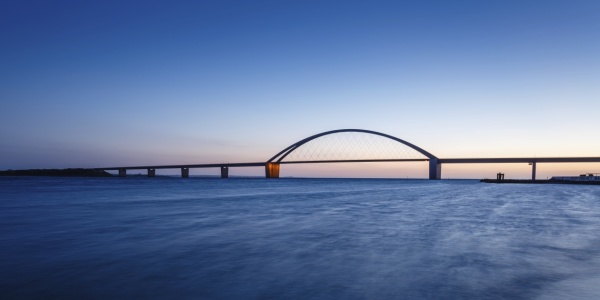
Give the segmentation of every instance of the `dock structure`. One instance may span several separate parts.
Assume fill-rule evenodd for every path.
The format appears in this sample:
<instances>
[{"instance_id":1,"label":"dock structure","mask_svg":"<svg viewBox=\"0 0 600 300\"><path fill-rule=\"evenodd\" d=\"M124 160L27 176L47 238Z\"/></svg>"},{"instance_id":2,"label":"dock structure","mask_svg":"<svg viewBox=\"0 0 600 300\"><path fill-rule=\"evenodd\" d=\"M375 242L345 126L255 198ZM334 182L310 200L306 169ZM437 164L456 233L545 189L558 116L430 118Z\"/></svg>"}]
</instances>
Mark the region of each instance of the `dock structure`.
<instances>
[{"instance_id":1,"label":"dock structure","mask_svg":"<svg viewBox=\"0 0 600 300\"><path fill-rule=\"evenodd\" d=\"M600 182L600 174L598 173L588 173L586 174L582 174L578 176L553 176L550 180L562 181L566 181L589 182Z\"/></svg>"},{"instance_id":2,"label":"dock structure","mask_svg":"<svg viewBox=\"0 0 600 300\"><path fill-rule=\"evenodd\" d=\"M537 180L515 179L498 180L496 179L483 179L479 182L489 183L504 184L568 184L591 185L600 185L600 181L595 181L591 180L587 181L581 180L583 181L569 180L561 180L549 179Z\"/></svg>"}]
</instances>

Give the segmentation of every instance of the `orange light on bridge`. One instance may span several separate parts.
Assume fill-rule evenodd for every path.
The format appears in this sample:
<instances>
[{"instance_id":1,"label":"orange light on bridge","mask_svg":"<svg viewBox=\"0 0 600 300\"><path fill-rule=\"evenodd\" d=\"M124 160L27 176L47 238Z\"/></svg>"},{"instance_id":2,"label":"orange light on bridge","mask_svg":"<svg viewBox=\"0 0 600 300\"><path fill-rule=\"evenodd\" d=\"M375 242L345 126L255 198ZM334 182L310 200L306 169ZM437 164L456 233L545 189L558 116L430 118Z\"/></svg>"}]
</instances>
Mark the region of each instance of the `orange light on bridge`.
<instances>
[{"instance_id":1,"label":"orange light on bridge","mask_svg":"<svg viewBox=\"0 0 600 300\"><path fill-rule=\"evenodd\" d=\"M267 163L265 164L266 178L279 178L280 166L280 164L278 163Z\"/></svg>"}]
</instances>

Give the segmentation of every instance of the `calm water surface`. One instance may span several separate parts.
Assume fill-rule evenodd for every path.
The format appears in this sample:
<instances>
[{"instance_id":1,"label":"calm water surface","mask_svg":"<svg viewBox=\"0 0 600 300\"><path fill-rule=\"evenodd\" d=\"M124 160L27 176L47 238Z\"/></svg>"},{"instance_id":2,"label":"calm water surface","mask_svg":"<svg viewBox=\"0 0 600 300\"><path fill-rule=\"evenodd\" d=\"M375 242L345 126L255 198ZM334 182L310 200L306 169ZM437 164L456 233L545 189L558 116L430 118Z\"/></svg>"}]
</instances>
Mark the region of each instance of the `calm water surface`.
<instances>
[{"instance_id":1,"label":"calm water surface","mask_svg":"<svg viewBox=\"0 0 600 300\"><path fill-rule=\"evenodd\" d=\"M483 184L475 181L441 180L311 179L282 179L134 178L0 178L0 299L330 299L600 299L600 186Z\"/></svg>"}]
</instances>

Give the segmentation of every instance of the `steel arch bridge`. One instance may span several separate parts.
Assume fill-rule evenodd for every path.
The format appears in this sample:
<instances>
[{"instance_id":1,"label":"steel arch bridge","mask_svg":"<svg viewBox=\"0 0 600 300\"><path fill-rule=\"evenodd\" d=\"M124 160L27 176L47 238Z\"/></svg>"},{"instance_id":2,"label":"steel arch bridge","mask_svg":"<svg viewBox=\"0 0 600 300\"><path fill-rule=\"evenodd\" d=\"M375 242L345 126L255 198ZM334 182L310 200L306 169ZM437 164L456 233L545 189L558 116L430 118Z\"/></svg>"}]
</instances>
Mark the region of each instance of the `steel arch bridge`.
<instances>
[{"instance_id":1,"label":"steel arch bridge","mask_svg":"<svg viewBox=\"0 0 600 300\"><path fill-rule=\"evenodd\" d=\"M267 178L279 178L280 164L321 163L362 162L390 162L429 161L429 179L439 179L441 175L441 168L437 157L429 152L413 144L406 141L390 135L375 131L360 129L341 129L328 131L313 135L299 141L287 147L269 159L265 164ZM308 150L308 154L298 156L294 159L288 159L304 149L313 142L320 140L333 135L342 135L345 133L355 133L378 137L380 140L379 149L371 150L369 154L364 151L358 154L363 156L353 156L347 157L349 153L345 151L335 154L324 154ZM420 157L403 158L403 153L386 151L391 146L389 142L393 144L404 146L420 155ZM356 148L356 143L366 142L363 136L350 145L347 141L343 146L352 148ZM381 139L388 142L387 145L381 145ZM345 149L348 150L356 150L354 149Z\"/></svg>"},{"instance_id":2,"label":"steel arch bridge","mask_svg":"<svg viewBox=\"0 0 600 300\"><path fill-rule=\"evenodd\" d=\"M181 168L181 177L189 177L189 168L220 168L222 178L228 178L229 167L265 167L266 178L279 178L280 164L317 163L363 162L384 162L429 161L429 179L441 179L441 165L445 164L520 163L526 163L532 166L532 180L536 181L536 163L600 163L600 156L594 157L519 157L473 158L440 158L417 146L399 138L379 132L360 129L340 129L320 133L310 136L295 143L282 150L265 162L229 163L170 165L154 165L104 168L94 168L94 170L117 170L120 177L125 177L128 170L143 169L147 170L148 177L155 177L157 169L174 169ZM323 155L317 150L310 150L311 144L315 144L317 148L324 145L329 146L327 142L319 143L329 137L341 136L345 134L360 134L361 138L353 138L341 143L335 152ZM358 151L355 156L348 156L348 150L358 145L370 145L371 142L376 142L376 150ZM396 152L386 152L381 149L388 148L393 148L393 145L406 148ZM364 137L377 137L378 141Z\"/></svg>"}]
</instances>

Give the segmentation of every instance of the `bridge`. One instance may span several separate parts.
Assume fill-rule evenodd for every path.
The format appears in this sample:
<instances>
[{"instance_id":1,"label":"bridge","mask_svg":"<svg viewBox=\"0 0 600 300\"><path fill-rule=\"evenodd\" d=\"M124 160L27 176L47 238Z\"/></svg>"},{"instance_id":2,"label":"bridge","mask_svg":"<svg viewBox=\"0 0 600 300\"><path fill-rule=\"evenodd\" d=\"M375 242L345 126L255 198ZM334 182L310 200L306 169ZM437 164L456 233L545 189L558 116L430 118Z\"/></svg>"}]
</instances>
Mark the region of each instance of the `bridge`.
<instances>
[{"instance_id":1,"label":"bridge","mask_svg":"<svg viewBox=\"0 0 600 300\"><path fill-rule=\"evenodd\" d=\"M120 177L126 176L128 170L146 169L148 177L155 177L157 169L180 169L182 177L189 178L189 170L193 168L220 168L221 178L229 178L229 168L248 167L265 167L265 178L279 178L281 165L290 164L343 163L376 162L404 162L429 161L429 167L428 178L434 180L441 179L442 169L442 164L503 163L526 163L532 166L531 180L536 180L536 169L537 163L573 163L600 162L600 157L527 157L505 158L440 158L415 145L396 137L375 131L360 129L340 129L316 134L301 140L285 148L266 161L262 162L172 165L114 167L106 168L95 168L99 170L110 170L117 171Z\"/></svg>"}]
</instances>

